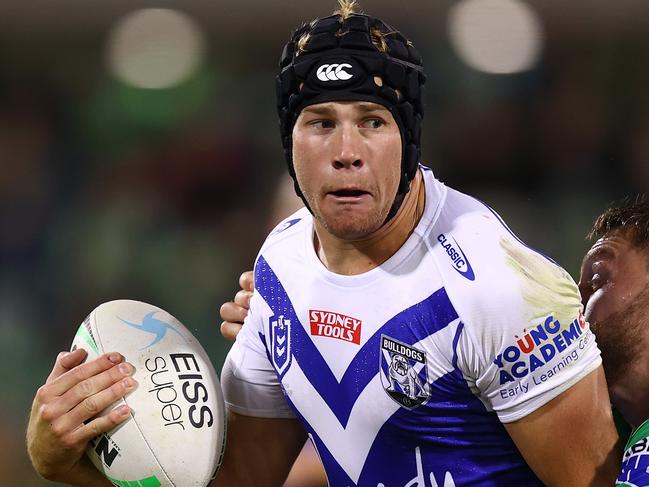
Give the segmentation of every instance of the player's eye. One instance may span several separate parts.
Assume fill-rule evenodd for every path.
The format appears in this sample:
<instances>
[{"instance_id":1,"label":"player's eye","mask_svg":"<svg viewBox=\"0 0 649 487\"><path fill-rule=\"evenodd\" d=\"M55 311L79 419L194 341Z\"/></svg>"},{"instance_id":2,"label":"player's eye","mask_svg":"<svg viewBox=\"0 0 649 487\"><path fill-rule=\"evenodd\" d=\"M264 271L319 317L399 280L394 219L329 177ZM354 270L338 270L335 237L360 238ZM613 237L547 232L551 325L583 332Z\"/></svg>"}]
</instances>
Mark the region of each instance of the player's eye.
<instances>
[{"instance_id":1,"label":"player's eye","mask_svg":"<svg viewBox=\"0 0 649 487\"><path fill-rule=\"evenodd\" d=\"M611 269L606 262L597 260L599 261L594 262L592 266L592 274L589 276L588 283L590 289L593 293L608 284L612 277Z\"/></svg>"},{"instance_id":2,"label":"player's eye","mask_svg":"<svg viewBox=\"0 0 649 487\"><path fill-rule=\"evenodd\" d=\"M603 280L600 274L595 272L589 281L589 286L592 292L596 291L598 289L602 286L603 282Z\"/></svg>"},{"instance_id":3,"label":"player's eye","mask_svg":"<svg viewBox=\"0 0 649 487\"><path fill-rule=\"evenodd\" d=\"M330 129L335 127L335 123L331 120L323 119L317 119L319 120L314 120L309 124L317 128L326 129Z\"/></svg>"},{"instance_id":4,"label":"player's eye","mask_svg":"<svg viewBox=\"0 0 649 487\"><path fill-rule=\"evenodd\" d=\"M375 129L377 129L385 125L385 121L380 118L369 118L363 122L363 127Z\"/></svg>"}]
</instances>

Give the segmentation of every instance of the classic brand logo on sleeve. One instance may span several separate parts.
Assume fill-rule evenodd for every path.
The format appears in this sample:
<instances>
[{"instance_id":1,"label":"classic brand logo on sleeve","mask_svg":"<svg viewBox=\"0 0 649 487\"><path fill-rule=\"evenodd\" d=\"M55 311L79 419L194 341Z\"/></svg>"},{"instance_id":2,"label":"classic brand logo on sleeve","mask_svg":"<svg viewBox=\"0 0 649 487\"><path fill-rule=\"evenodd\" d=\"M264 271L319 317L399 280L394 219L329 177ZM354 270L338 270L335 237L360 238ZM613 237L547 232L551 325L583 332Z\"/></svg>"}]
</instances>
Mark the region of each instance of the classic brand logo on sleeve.
<instances>
[{"instance_id":1,"label":"classic brand logo on sleeve","mask_svg":"<svg viewBox=\"0 0 649 487\"><path fill-rule=\"evenodd\" d=\"M358 319L338 313L318 310L310 310L309 314L311 333L312 336L322 336L334 338L353 343L360 344L362 322Z\"/></svg>"},{"instance_id":2,"label":"classic brand logo on sleeve","mask_svg":"<svg viewBox=\"0 0 649 487\"><path fill-rule=\"evenodd\" d=\"M526 377L531 374L535 386L544 382L572 362L578 359L581 352L590 342L593 336L582 314L568 325L564 326L550 314L543 322L526 331L522 337L516 336L516 343L505 348L503 352L496 356L493 362L499 369L499 384L503 385ZM543 368L543 373L534 375L535 371L553 362L557 362L552 368ZM523 387L521 391L517 390L513 393L526 392L527 388Z\"/></svg>"},{"instance_id":3,"label":"classic brand logo on sleeve","mask_svg":"<svg viewBox=\"0 0 649 487\"><path fill-rule=\"evenodd\" d=\"M441 233L437 238L438 241L445 250L447 254L450 258L454 269L465 278L471 281L475 281L475 274L469 261L457 241L452 237L448 237Z\"/></svg>"}]
</instances>

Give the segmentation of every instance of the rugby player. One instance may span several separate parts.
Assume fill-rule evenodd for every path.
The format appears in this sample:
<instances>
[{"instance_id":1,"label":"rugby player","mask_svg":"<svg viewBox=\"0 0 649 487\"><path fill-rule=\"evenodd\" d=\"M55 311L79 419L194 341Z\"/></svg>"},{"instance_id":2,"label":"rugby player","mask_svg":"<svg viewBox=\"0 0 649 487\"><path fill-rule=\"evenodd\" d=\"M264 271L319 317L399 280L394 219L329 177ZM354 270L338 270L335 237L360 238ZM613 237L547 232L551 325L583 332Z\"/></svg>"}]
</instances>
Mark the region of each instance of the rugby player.
<instances>
[{"instance_id":1,"label":"rugby player","mask_svg":"<svg viewBox=\"0 0 649 487\"><path fill-rule=\"evenodd\" d=\"M640 196L633 200L626 200L623 204L609 208L597 218L588 237L595 242L585 256L581 267L579 287L585 309L585 318L590 322L600 347L611 400L627 421L635 427L626 444L621 472L615 485L634 487L649 485L649 407L646 402L649 395L649 372L644 366L649 360L645 355L649 349L649 327L647 311L649 307L649 199ZM223 336L233 341L241 327L247 312L254 287L252 270L241 275L239 283L241 288L232 302L224 303L221 308Z\"/></svg>"},{"instance_id":2,"label":"rugby player","mask_svg":"<svg viewBox=\"0 0 649 487\"><path fill-rule=\"evenodd\" d=\"M316 21L299 30L283 53L278 90L282 135L290 172L306 207L288 218L271 233L257 259L254 279L257 284L246 322L224 366L222 381L231 417L241 430L236 430L237 456L264 455L266 443L246 440L264 419L269 439L274 427L285 432L296 419L315 444L332 485L611 485L617 468L615 441L607 393L594 341L580 313L578 289L564 271L517 240L487 206L440 184L427 169L411 165L413 151L418 162L420 100L414 77L420 61L393 28L372 32L372 18L351 14ZM384 61L383 70L358 52L368 36ZM239 480L247 474L236 461L227 462L222 474ZM403 381L391 381L391 370L402 371ZM387 169L400 165L400 177ZM392 104L410 103L402 112ZM347 36L354 36L348 47L341 46Z\"/></svg>"},{"instance_id":3,"label":"rugby player","mask_svg":"<svg viewBox=\"0 0 649 487\"><path fill-rule=\"evenodd\" d=\"M222 370L222 384L228 408L228 447L215 486L280 486L308 435L316 447L331 486L459 486L610 485L618 472L617 443L599 351L582 311L577 287L564 270L517 239L494 211L479 201L443 185L420 162L423 72L420 57L409 40L380 20L353 12L353 3L341 0L341 9L334 15L313 21L296 31L282 53L277 93L282 140L290 174L306 206L272 230L255 261L255 289L247 316ZM35 468L47 478L79 485L109 485L81 459L87 440L126 419L118 412L84 423L92 414L82 414L84 400L105 406L128 392L122 379L130 373L104 357L80 366L82 352L59 358L47 383L36 396L28 430L28 446Z\"/></svg>"},{"instance_id":4,"label":"rugby player","mask_svg":"<svg viewBox=\"0 0 649 487\"><path fill-rule=\"evenodd\" d=\"M613 206L598 217L589 235L595 242L583 260L579 285L585 308L585 317L591 324L601 350L611 400L627 421L636 428L626 444L623 460L623 466L616 485L637 486L649 486L649 371L646 366L649 361L649 319L649 199L638 197L619 206Z\"/></svg>"}]
</instances>

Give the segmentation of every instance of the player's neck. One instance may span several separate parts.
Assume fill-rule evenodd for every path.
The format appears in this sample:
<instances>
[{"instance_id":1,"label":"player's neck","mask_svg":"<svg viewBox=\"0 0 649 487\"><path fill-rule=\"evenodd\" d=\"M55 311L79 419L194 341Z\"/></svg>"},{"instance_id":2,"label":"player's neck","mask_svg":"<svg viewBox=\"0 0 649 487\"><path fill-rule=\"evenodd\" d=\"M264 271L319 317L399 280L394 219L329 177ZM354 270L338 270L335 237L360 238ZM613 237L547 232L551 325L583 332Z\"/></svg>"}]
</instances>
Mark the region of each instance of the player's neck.
<instances>
[{"instance_id":1,"label":"player's neck","mask_svg":"<svg viewBox=\"0 0 649 487\"><path fill-rule=\"evenodd\" d=\"M649 357L642 353L642 357L634 357L634 362L630 369L621 377L615 383L609 384L609 391L613 402L615 406L629 423L634 427L637 427L649 418Z\"/></svg>"},{"instance_id":2,"label":"player's neck","mask_svg":"<svg viewBox=\"0 0 649 487\"><path fill-rule=\"evenodd\" d=\"M380 265L391 257L405 242L411 234L423 214L425 203L425 188L420 170L411 183L410 190L397 214L390 221L375 232L362 239L351 241L339 239L326 232L315 221L315 228L314 245L318 256L321 261L330 271L344 275L357 275L368 271Z\"/></svg>"}]
</instances>

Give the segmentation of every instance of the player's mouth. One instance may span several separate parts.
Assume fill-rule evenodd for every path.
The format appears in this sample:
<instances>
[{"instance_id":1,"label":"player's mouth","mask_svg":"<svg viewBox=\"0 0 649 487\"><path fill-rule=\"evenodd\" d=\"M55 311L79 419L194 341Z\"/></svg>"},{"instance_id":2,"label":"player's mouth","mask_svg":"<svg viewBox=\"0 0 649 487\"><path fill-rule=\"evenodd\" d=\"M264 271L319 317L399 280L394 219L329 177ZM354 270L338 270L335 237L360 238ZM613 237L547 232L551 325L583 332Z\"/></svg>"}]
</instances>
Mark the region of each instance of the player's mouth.
<instances>
[{"instance_id":1,"label":"player's mouth","mask_svg":"<svg viewBox=\"0 0 649 487\"><path fill-rule=\"evenodd\" d=\"M332 198L335 202L340 203L346 203L348 204L359 203L372 195L369 192L358 188L345 188L327 192L327 197Z\"/></svg>"}]
</instances>

